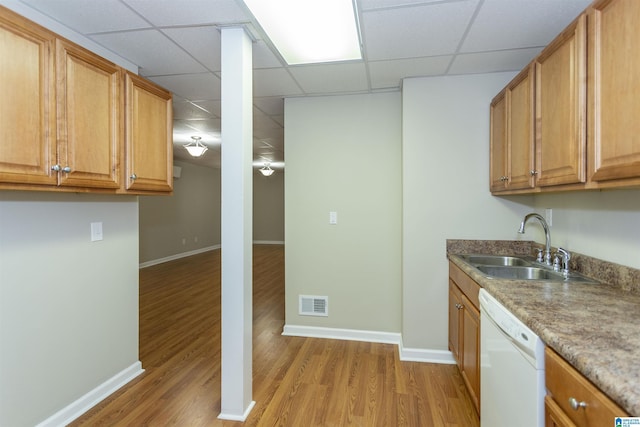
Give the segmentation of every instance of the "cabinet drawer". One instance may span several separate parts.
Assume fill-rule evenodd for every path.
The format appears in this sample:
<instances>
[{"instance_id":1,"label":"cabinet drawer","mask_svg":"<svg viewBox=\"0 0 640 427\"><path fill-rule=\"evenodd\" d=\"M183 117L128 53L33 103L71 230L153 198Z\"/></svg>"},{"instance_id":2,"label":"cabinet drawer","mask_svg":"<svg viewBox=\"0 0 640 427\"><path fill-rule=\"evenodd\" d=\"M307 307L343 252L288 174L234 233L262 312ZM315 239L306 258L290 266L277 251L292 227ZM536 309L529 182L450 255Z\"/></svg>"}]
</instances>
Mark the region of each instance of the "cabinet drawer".
<instances>
[{"instance_id":1,"label":"cabinet drawer","mask_svg":"<svg viewBox=\"0 0 640 427\"><path fill-rule=\"evenodd\" d=\"M613 425L614 417L628 416L624 411L556 353L547 347L545 353L546 385L548 392L560 408L571 420L577 427L597 427L609 425ZM585 404L585 406L573 409L570 403L572 399Z\"/></svg>"},{"instance_id":2,"label":"cabinet drawer","mask_svg":"<svg viewBox=\"0 0 640 427\"><path fill-rule=\"evenodd\" d=\"M479 310L479 300L478 296L479 294L480 286L457 266L454 263L450 262L450 278L453 280L463 293L475 307L475 308Z\"/></svg>"}]
</instances>

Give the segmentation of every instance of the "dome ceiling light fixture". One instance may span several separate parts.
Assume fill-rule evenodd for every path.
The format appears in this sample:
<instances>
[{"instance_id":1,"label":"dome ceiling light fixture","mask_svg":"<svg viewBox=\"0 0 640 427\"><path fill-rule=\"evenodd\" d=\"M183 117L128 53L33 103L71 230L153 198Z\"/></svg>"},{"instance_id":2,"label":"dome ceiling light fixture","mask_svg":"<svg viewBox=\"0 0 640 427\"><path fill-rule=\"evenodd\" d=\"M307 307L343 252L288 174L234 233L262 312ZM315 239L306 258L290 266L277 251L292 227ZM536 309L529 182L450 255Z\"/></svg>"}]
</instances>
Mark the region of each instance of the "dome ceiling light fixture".
<instances>
[{"instance_id":1,"label":"dome ceiling light fixture","mask_svg":"<svg viewBox=\"0 0 640 427\"><path fill-rule=\"evenodd\" d=\"M274 170L270 168L270 163L265 163L263 168L260 168L259 170L262 174L263 176L267 177L271 176L274 172Z\"/></svg>"},{"instance_id":2,"label":"dome ceiling light fixture","mask_svg":"<svg viewBox=\"0 0 640 427\"><path fill-rule=\"evenodd\" d=\"M190 155L197 158L203 156L208 149L205 145L200 142L202 138L199 136L191 136L192 141L183 147L188 151Z\"/></svg>"}]
</instances>

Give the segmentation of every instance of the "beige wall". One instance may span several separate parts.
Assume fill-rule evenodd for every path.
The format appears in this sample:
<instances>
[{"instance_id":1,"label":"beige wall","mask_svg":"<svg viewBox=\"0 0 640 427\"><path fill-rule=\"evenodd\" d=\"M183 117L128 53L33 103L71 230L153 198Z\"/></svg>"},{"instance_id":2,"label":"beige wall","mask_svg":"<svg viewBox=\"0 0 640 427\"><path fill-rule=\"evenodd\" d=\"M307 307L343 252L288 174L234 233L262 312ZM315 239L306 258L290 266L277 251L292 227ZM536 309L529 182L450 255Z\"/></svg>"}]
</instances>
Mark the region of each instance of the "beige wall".
<instances>
[{"instance_id":1,"label":"beige wall","mask_svg":"<svg viewBox=\"0 0 640 427\"><path fill-rule=\"evenodd\" d=\"M407 347L434 350L447 350L448 265L445 253L447 239L520 239L516 232L522 216L531 209L532 198L528 196L517 198L497 198L490 195L489 188L489 105L492 98L512 77L513 73L495 73L480 75L449 77L405 79L403 86L403 342Z\"/></svg>"},{"instance_id":2,"label":"beige wall","mask_svg":"<svg viewBox=\"0 0 640 427\"><path fill-rule=\"evenodd\" d=\"M138 202L134 196L119 196L0 191L0 426L31 426L40 422L138 361ZM90 222L103 222L103 241L90 242Z\"/></svg>"},{"instance_id":3,"label":"beige wall","mask_svg":"<svg viewBox=\"0 0 640 427\"><path fill-rule=\"evenodd\" d=\"M561 246L569 250L635 268L640 269L640 190L615 190L537 195L533 207L543 215L547 207L552 209L551 239L554 246Z\"/></svg>"},{"instance_id":4,"label":"beige wall","mask_svg":"<svg viewBox=\"0 0 640 427\"><path fill-rule=\"evenodd\" d=\"M177 160L174 165L182 167L180 178L174 180L174 196L140 196L140 262L146 264L218 247L221 242L221 191L220 170L191 164ZM278 169L271 177L264 177L255 169L253 176L253 203L254 217L253 240L257 242L280 243L284 242L284 172Z\"/></svg>"},{"instance_id":5,"label":"beige wall","mask_svg":"<svg viewBox=\"0 0 640 427\"><path fill-rule=\"evenodd\" d=\"M311 326L387 332L399 332L401 315L401 121L399 92L386 94L286 99L285 147L287 159L287 170L285 178L286 306L286 325ZM329 317L298 316L298 296L302 295L329 296ZM337 211L338 225L329 225L329 211Z\"/></svg>"},{"instance_id":6,"label":"beige wall","mask_svg":"<svg viewBox=\"0 0 640 427\"><path fill-rule=\"evenodd\" d=\"M256 170L254 171L253 188L253 240L257 243L284 243L284 228L285 224L284 205L284 176L285 172L281 169L277 169L270 177L265 177Z\"/></svg>"},{"instance_id":7,"label":"beige wall","mask_svg":"<svg viewBox=\"0 0 640 427\"><path fill-rule=\"evenodd\" d=\"M221 215L220 180L220 170L177 161L174 164L182 168L180 179L174 179L174 189L173 196L140 196L140 262L143 263L168 257L183 253L219 246L221 240L220 219Z\"/></svg>"}]
</instances>

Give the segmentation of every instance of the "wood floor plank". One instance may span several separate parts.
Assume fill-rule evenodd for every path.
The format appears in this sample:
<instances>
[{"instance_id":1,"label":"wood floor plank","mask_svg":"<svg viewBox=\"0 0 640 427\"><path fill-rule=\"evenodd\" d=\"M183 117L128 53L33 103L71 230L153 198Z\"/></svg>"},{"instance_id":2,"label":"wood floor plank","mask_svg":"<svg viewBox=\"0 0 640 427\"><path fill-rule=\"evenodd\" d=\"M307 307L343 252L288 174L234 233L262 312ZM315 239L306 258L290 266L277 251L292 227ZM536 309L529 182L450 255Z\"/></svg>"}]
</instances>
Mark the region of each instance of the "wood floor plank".
<instances>
[{"instance_id":1,"label":"wood floor plank","mask_svg":"<svg viewBox=\"0 0 640 427\"><path fill-rule=\"evenodd\" d=\"M220 250L212 251L146 268L140 271L140 357L146 372L106 399L74 422L70 426L156 426L205 427L276 426L280 427L337 426L417 426L421 427L452 426L477 427L480 423L456 366L400 361L396 345L283 336L284 314L284 247L275 245L254 245L253 303L253 394L256 405L245 423L219 420L220 406Z\"/></svg>"}]
</instances>

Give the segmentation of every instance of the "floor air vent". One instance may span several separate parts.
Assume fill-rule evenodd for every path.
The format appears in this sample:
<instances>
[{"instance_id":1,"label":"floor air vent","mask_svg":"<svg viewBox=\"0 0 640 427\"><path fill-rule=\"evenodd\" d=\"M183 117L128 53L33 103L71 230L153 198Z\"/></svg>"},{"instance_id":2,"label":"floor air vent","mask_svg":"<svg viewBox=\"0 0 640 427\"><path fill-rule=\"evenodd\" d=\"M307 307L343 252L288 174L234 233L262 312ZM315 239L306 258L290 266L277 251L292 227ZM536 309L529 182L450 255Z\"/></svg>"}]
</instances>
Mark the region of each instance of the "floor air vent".
<instances>
[{"instance_id":1,"label":"floor air vent","mask_svg":"<svg viewBox=\"0 0 640 427\"><path fill-rule=\"evenodd\" d=\"M328 316L328 296L317 296L299 295L299 315L318 316Z\"/></svg>"}]
</instances>

